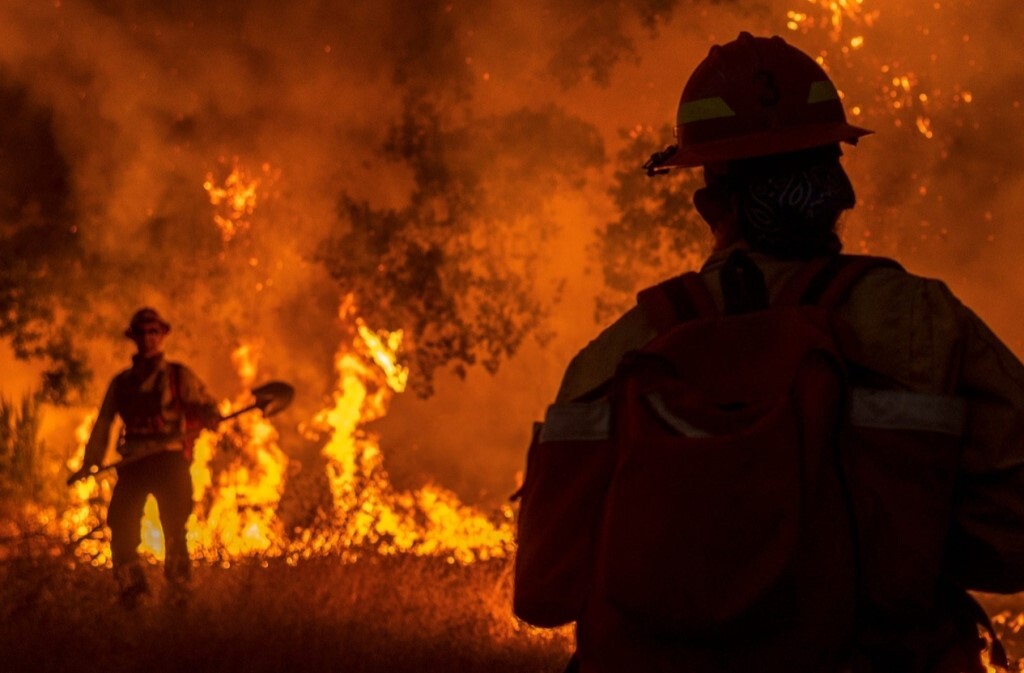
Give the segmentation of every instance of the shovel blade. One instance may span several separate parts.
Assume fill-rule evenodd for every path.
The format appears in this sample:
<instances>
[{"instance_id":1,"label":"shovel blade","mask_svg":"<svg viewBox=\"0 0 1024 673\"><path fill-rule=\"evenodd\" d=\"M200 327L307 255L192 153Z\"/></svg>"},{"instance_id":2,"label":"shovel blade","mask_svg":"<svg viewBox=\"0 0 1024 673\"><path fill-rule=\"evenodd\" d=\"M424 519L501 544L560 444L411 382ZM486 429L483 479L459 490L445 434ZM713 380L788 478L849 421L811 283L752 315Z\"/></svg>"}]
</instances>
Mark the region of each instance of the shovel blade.
<instances>
[{"instance_id":1,"label":"shovel blade","mask_svg":"<svg viewBox=\"0 0 1024 673\"><path fill-rule=\"evenodd\" d=\"M255 400L254 407L259 408L265 417L269 417L287 408L293 400L295 391L294 387L284 381L271 381L251 390Z\"/></svg>"}]
</instances>

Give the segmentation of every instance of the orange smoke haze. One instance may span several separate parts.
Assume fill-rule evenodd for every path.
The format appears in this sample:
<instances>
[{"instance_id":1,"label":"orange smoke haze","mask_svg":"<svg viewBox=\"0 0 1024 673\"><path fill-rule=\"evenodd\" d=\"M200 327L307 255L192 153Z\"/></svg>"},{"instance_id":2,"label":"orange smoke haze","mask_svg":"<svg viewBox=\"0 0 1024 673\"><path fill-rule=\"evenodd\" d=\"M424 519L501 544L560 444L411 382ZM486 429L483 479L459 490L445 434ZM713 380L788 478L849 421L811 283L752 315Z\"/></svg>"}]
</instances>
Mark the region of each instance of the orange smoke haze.
<instances>
[{"instance_id":1,"label":"orange smoke haze","mask_svg":"<svg viewBox=\"0 0 1024 673\"><path fill-rule=\"evenodd\" d=\"M1024 204L1024 76L1013 40L1024 28L1018 0L821 0L594 2L575 0L341 3L221 2L141 3L124 0L8 0L0 12L0 243L36 235L0 273L1 307L19 303L11 288L43 287L61 302L53 320L69 325L95 376L79 402L95 407L109 378L126 364L132 347L119 336L132 309L149 303L173 322L167 351L196 370L220 398L235 398L240 385L230 354L243 343L261 343L260 379L286 378L300 389L294 406L275 421L283 451L300 462L320 455L295 429L328 404L335 381L334 354L363 315L370 330L406 330L407 359L449 334L417 329L419 313L407 308L432 280L405 279L377 297L373 285L409 260L394 250L456 250L441 279L484 278L489 284L441 284L455 307L450 326L466 315L509 330L475 360L437 360L433 396L396 395L386 417L374 421L389 472L398 485L413 488L433 479L471 502L499 503L514 489L531 423L555 393L562 367L596 330L594 297L606 291L595 241L619 213L611 195L619 153L641 135L665 145L682 84L710 46L745 31L780 34L824 63L842 92L851 120L878 132L845 154L861 204L843 224L847 249L895 256L912 271L943 278L1021 354L1024 332L1015 319L1024 290L1014 255L1024 242L1017 220ZM29 376L0 348L1 392L20 394ZM395 226L388 257L372 258L375 238L346 237L357 228ZM338 305L352 293L359 313L347 323L338 319ZM425 369L414 361L408 386L419 391ZM471 351L490 335L466 326ZM326 240L335 240L333 268L323 260ZM409 235L424 241L396 249L394 239ZM38 222L49 223L46 236L31 233ZM353 287L351 268L367 269ZM47 441L73 445L71 436Z\"/></svg>"}]
</instances>

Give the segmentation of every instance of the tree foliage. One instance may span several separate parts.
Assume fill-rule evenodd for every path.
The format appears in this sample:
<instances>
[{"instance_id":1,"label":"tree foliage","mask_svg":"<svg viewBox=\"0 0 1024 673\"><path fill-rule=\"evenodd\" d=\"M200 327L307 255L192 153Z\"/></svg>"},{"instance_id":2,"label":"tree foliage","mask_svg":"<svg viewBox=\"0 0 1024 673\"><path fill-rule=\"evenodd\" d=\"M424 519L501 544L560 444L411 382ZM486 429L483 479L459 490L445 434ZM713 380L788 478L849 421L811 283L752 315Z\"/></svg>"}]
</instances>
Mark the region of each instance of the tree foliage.
<instances>
[{"instance_id":1,"label":"tree foliage","mask_svg":"<svg viewBox=\"0 0 1024 673\"><path fill-rule=\"evenodd\" d=\"M406 206L378 207L341 193L336 224L320 248L319 259L342 288L355 294L362 314L372 325L404 329L411 343L409 359L419 393L430 394L434 371L449 365L460 375L475 362L494 372L502 360L513 353L530 333L544 338L546 317L557 296L558 284L542 280L537 274L546 244L558 226L548 207L551 197L561 188L582 188L587 167L599 167L604 161L603 145L595 129L555 107L523 108L504 115L478 118L461 109L458 121L452 112L423 97L409 97L401 119L392 125L382 150L385 161L409 171L415 184Z\"/></svg>"},{"instance_id":2,"label":"tree foliage","mask_svg":"<svg viewBox=\"0 0 1024 673\"><path fill-rule=\"evenodd\" d=\"M667 127L656 133L648 128L623 132L622 137L625 144L616 157L616 168L610 193L619 214L619 218L599 226L592 255L600 265L605 286L597 299L596 316L599 323L629 307L637 291L664 278L693 269L708 254L710 241L706 226L692 206L692 193L703 184L697 170L676 169L666 174L648 177L641 167L653 152L662 148L659 139L671 136Z\"/></svg>"},{"instance_id":3,"label":"tree foliage","mask_svg":"<svg viewBox=\"0 0 1024 673\"><path fill-rule=\"evenodd\" d=\"M0 336L8 339L16 356L22 359L35 359L45 363L41 395L50 402L66 402L88 382L89 373L84 356L71 341L77 315L85 299L77 282L86 256L78 240L71 204L69 168L54 139L51 113L32 103L25 89L0 77L0 105L5 111L0 127L0 301Z\"/></svg>"}]
</instances>

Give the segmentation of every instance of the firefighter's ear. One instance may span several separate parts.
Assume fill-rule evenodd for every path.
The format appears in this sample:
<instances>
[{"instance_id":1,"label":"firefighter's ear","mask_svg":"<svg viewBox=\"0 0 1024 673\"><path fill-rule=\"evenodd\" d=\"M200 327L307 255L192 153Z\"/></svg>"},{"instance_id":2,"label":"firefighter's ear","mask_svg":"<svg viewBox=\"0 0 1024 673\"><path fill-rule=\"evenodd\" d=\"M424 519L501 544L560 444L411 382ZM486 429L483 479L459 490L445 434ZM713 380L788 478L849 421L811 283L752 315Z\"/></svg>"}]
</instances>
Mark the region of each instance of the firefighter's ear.
<instances>
[{"instance_id":1,"label":"firefighter's ear","mask_svg":"<svg viewBox=\"0 0 1024 673\"><path fill-rule=\"evenodd\" d=\"M693 203L700 216L707 222L715 236L719 247L732 244L739 236L737 221L736 209L729 191L719 186L707 186L697 190L693 196Z\"/></svg>"}]
</instances>

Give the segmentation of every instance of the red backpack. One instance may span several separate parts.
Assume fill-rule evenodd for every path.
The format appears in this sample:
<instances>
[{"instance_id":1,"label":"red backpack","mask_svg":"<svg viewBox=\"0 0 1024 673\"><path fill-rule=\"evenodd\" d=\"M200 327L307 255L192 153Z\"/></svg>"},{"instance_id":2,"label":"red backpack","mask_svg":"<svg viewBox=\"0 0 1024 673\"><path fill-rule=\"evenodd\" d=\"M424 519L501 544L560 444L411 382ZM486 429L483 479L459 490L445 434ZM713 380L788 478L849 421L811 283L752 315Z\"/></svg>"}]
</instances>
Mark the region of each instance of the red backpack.
<instances>
[{"instance_id":1,"label":"red backpack","mask_svg":"<svg viewBox=\"0 0 1024 673\"><path fill-rule=\"evenodd\" d=\"M840 453L847 389L843 347L848 339L832 312L867 269L896 263L875 258L842 255L805 264L770 308L760 271L742 254L722 277L727 313L720 312L698 273L686 274L640 293L638 299L659 335L638 351L626 355L601 399L551 407L530 448L518 522L515 612L526 621L546 627L587 618L583 615L609 609L638 632L678 643L691 642L725 651L751 634L770 642L771 669L808 670L845 656L854 638L858 575L856 526Z\"/></svg>"}]
</instances>

